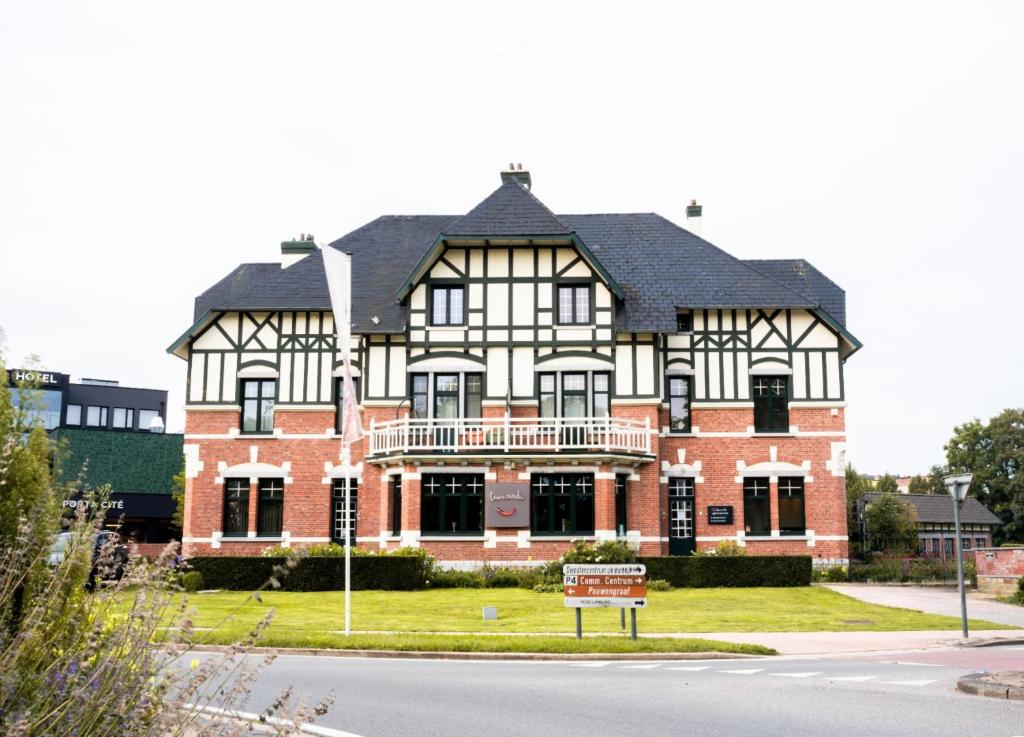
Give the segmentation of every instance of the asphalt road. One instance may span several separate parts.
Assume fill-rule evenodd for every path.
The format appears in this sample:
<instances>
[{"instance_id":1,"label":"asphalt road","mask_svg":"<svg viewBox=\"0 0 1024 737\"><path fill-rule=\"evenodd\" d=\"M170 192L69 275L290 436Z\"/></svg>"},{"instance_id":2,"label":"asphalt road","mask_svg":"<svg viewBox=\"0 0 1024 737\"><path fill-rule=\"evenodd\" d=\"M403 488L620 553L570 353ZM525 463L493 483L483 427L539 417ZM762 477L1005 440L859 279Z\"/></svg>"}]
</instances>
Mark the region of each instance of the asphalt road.
<instances>
[{"instance_id":1,"label":"asphalt road","mask_svg":"<svg viewBox=\"0 0 1024 737\"><path fill-rule=\"evenodd\" d=\"M1012 737L1024 735L1024 704L965 695L954 690L957 677L990 664L1024 666L1024 646L967 650L932 651L904 655L827 658L788 657L704 661L632 662L471 661L280 656L253 686L247 709L257 712L288 686L312 704L332 688L338 700L318 724L358 737L508 737L524 735L690 737L901 736Z\"/></svg>"}]
</instances>

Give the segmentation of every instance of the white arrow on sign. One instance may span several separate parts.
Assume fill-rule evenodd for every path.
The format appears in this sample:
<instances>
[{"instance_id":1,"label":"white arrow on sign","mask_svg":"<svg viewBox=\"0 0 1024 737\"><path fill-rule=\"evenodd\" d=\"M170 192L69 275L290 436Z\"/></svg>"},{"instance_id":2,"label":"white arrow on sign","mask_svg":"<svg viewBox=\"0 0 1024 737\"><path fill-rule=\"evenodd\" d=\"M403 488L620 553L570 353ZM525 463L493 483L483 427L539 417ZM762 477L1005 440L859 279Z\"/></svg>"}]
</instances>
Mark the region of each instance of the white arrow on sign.
<instances>
[{"instance_id":1,"label":"white arrow on sign","mask_svg":"<svg viewBox=\"0 0 1024 737\"><path fill-rule=\"evenodd\" d=\"M567 608L595 608L606 607L629 608L645 608L647 604L646 598L598 598L566 597L563 604Z\"/></svg>"},{"instance_id":2,"label":"white arrow on sign","mask_svg":"<svg viewBox=\"0 0 1024 737\"><path fill-rule=\"evenodd\" d=\"M565 564L563 567L563 576L578 575L646 575L646 566L643 564Z\"/></svg>"}]
</instances>

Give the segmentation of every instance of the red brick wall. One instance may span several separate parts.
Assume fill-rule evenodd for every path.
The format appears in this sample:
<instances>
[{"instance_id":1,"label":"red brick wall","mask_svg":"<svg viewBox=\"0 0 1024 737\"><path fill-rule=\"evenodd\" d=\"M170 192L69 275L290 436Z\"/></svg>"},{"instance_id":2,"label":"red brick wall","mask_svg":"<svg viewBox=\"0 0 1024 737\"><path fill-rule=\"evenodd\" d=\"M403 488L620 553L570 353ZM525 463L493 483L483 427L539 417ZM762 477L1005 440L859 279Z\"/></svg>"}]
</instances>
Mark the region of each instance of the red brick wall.
<instances>
[{"instance_id":1,"label":"red brick wall","mask_svg":"<svg viewBox=\"0 0 1024 737\"><path fill-rule=\"evenodd\" d=\"M1003 596L1011 595L1017 591L1018 579L1024 576L1024 547L998 548L976 549L974 552L979 590Z\"/></svg>"},{"instance_id":2,"label":"red brick wall","mask_svg":"<svg viewBox=\"0 0 1024 737\"><path fill-rule=\"evenodd\" d=\"M809 459L812 479L805 487L806 527L818 536L846 536L844 478L831 475L824 465L831 457L831 444L843 436L709 437L697 436L659 437L658 430L668 424L668 412L657 404L637 405L615 403L612 416L650 421L653 462L641 462L630 471L640 479L628 481L627 529L641 534L640 551L646 555L667 554L668 517L667 484L662 483L662 462L678 464L678 450L685 449L687 465L700 461L700 481L695 487L696 536L734 538L744 522L742 484L736 482L738 460L750 465L769 460L769 447L777 447L777 460L799 465ZM336 438L278 438L246 436L208 439L186 437L186 443L198 445L202 472L187 481L185 537L208 538L222 527L224 485L217 483L219 461L231 466L250 462L250 446L258 448L257 462L279 466L289 462L291 483L285 485L284 528L293 537L330 537L331 485L323 483L325 462L339 463L340 441ZM424 541L424 546L443 560L546 560L558 556L570 543L556 540L534 540L528 548L519 548L515 541L499 540L496 548L484 548L481 541ZM381 527L390 532L391 520L388 487L381 465L363 462L358 507L357 538L375 538L360 545L377 549ZM824 561L847 558L847 541L816 540L812 548L805 539L748 540L749 554L809 554ZM694 409L693 425L703 432L745 433L754 420L750 408ZM334 425L334 411L279 411L275 417L276 428L285 434L322 434ZM207 434L225 435L239 424L238 412L190 410L186 419L186 435ZM843 412L832 416L830 408L793 408L790 422L804 431L843 431ZM614 479L595 479L596 530L614 530ZM273 542L244 542L227 540L215 551L206 542L186 543L185 553L255 554ZM419 530L419 481L408 477L403 482L402 529ZM713 504L733 505L735 526L708 526L706 508ZM366 407L363 412L364 425L396 419L394 407ZM523 465L508 469L498 462L490 467L500 481L518 481ZM778 527L777 485L771 484L772 527ZM257 491L254 484L250 492L250 529L255 529ZM353 464L362 462L366 443L353 446ZM529 416L536 411L529 407L513 407L515 416ZM487 407L484 414L502 416L504 407ZM605 474L629 464L608 465L599 466ZM713 547L717 542L698 540L698 548ZM498 537L513 537L515 530L501 530ZM594 467L594 462L582 456L580 466ZM405 474L416 474L416 466L406 465ZM395 548L398 542L387 540L386 547Z\"/></svg>"}]
</instances>

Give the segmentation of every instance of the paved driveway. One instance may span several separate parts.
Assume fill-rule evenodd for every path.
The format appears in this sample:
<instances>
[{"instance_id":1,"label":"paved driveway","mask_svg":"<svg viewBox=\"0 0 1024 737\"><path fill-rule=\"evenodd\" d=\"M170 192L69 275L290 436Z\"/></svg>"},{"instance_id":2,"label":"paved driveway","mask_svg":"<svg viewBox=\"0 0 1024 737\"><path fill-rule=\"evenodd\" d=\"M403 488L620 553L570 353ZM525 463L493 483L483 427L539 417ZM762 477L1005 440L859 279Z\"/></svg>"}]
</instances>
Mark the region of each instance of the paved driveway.
<instances>
[{"instance_id":1,"label":"paved driveway","mask_svg":"<svg viewBox=\"0 0 1024 737\"><path fill-rule=\"evenodd\" d=\"M867 584L828 584L827 588L869 603L912 609L932 613L960 617L959 597L956 589L908 586L887 586ZM967 607L969 617L1013 626L1024 627L1024 607L997 602L974 594L968 594Z\"/></svg>"}]
</instances>

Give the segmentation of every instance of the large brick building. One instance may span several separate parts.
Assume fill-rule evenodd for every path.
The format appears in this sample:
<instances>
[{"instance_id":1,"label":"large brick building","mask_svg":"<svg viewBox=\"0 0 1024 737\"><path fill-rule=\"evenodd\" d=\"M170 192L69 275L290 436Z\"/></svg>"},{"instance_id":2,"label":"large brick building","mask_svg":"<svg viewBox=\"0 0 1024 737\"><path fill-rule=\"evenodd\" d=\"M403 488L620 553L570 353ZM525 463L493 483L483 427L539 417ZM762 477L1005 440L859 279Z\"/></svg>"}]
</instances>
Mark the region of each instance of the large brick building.
<instances>
[{"instance_id":1,"label":"large brick building","mask_svg":"<svg viewBox=\"0 0 1024 737\"><path fill-rule=\"evenodd\" d=\"M271 545L295 546L343 540L353 522L356 543L378 549L421 545L449 564L555 559L574 539L623 538L645 554L684 554L731 539L752 553L810 554L822 565L848 559L844 485L845 413L844 361L861 346L846 328L844 291L803 260L738 260L696 235L701 208L690 205L687 230L656 214L555 215L533 195L527 171L503 171L501 186L464 216L381 216L329 245L353 256L352 351L367 438L353 449L354 515L345 515L338 436L340 359L320 252L311 238L282 243L282 263L244 263L197 298L193 324L168 350L188 362L186 438L187 501L184 540L186 553L254 554Z\"/></svg>"}]
</instances>

